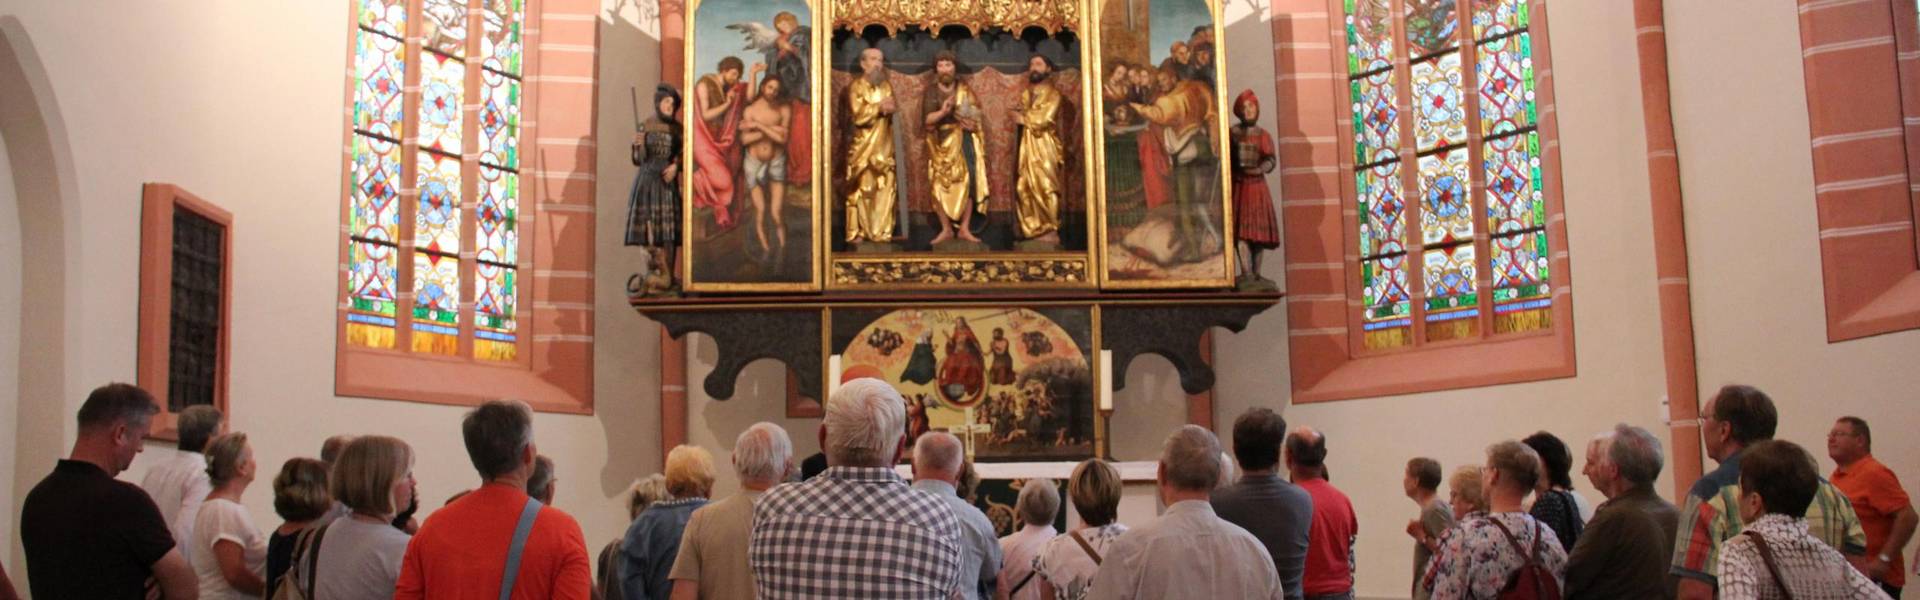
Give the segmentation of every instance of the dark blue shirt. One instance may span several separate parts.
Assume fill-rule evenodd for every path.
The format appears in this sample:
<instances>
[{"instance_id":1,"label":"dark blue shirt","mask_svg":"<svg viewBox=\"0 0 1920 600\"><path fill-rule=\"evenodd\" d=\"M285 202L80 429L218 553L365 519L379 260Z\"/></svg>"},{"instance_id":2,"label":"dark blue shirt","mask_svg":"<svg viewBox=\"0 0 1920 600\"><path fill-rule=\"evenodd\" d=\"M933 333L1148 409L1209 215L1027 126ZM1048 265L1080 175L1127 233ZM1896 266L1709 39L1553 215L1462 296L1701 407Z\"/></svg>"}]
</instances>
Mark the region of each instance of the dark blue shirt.
<instances>
[{"instance_id":1,"label":"dark blue shirt","mask_svg":"<svg viewBox=\"0 0 1920 600\"><path fill-rule=\"evenodd\" d=\"M1304 598L1302 585L1313 511L1313 500L1307 491L1273 474L1258 474L1244 476L1236 483L1214 491L1210 502L1219 517L1248 531L1268 549L1282 582L1287 600L1299 600Z\"/></svg>"},{"instance_id":2,"label":"dark blue shirt","mask_svg":"<svg viewBox=\"0 0 1920 600\"><path fill-rule=\"evenodd\" d=\"M705 498L690 498L657 502L649 506L630 526L625 535L620 552L620 580L625 600L668 600L672 585L669 575L679 552L682 535L694 511L710 502Z\"/></svg>"}]
</instances>

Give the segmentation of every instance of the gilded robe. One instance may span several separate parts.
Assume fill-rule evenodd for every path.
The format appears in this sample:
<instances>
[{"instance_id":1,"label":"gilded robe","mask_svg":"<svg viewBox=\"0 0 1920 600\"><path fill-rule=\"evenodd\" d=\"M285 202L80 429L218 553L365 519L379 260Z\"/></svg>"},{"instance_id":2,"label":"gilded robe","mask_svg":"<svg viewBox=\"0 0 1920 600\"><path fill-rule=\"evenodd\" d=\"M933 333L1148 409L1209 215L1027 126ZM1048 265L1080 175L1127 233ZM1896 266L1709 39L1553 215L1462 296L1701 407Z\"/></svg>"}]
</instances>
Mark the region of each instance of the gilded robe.
<instances>
[{"instance_id":1,"label":"gilded robe","mask_svg":"<svg viewBox=\"0 0 1920 600\"><path fill-rule=\"evenodd\" d=\"M979 123L981 103L965 83L957 82L953 93L954 113L931 127L927 137L929 160L929 177L936 209L950 221L960 222L968 211L985 212L989 193L985 164L985 145L979 131L967 131L961 124L962 113L971 113L969 119ZM937 84L930 84L923 105L923 114L931 114L940 110L946 99Z\"/></svg>"},{"instance_id":2,"label":"gilded robe","mask_svg":"<svg viewBox=\"0 0 1920 600\"><path fill-rule=\"evenodd\" d=\"M1032 239L1058 231L1060 224L1059 207L1064 188L1062 169L1064 162L1064 149L1060 138L1059 115L1064 97L1049 81L1029 85L1021 94L1018 176L1016 183L1016 211L1021 239Z\"/></svg>"},{"instance_id":3,"label":"gilded robe","mask_svg":"<svg viewBox=\"0 0 1920 600\"><path fill-rule=\"evenodd\" d=\"M881 110L882 105L894 96L890 83L872 83L864 77L855 79L847 90L853 130L847 163L846 177L853 187L846 199L846 220L847 242L867 241L886 242L893 240L896 215L897 185L894 140L891 115Z\"/></svg>"}]
</instances>

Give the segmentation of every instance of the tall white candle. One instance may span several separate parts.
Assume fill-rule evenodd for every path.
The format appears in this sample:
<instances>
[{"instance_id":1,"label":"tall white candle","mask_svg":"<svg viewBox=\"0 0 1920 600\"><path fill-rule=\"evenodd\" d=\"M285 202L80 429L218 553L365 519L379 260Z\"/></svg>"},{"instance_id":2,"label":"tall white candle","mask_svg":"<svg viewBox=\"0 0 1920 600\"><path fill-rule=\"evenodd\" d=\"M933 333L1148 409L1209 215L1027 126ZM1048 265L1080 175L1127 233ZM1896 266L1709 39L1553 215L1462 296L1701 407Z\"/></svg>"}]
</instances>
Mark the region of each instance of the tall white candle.
<instances>
[{"instance_id":1,"label":"tall white candle","mask_svg":"<svg viewBox=\"0 0 1920 600\"><path fill-rule=\"evenodd\" d=\"M827 387L829 396L841 386L842 360L842 356L838 354L834 354L829 356L828 369L828 378Z\"/></svg>"},{"instance_id":2,"label":"tall white candle","mask_svg":"<svg viewBox=\"0 0 1920 600\"><path fill-rule=\"evenodd\" d=\"M1113 361L1112 350L1101 349L1099 355L1099 374L1100 382L1098 402L1099 411L1111 411L1113 407L1113 397L1114 391L1112 366Z\"/></svg>"}]
</instances>

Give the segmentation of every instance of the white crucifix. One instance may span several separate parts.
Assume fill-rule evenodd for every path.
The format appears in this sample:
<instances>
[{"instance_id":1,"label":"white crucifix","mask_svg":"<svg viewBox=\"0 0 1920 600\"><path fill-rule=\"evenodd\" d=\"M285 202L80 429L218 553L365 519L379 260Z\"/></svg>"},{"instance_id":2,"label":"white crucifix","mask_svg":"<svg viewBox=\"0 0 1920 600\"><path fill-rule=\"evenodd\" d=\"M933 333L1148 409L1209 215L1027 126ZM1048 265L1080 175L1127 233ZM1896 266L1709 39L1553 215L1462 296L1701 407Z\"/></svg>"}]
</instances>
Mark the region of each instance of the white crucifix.
<instances>
[{"instance_id":1,"label":"white crucifix","mask_svg":"<svg viewBox=\"0 0 1920 600\"><path fill-rule=\"evenodd\" d=\"M964 424L950 427L949 432L957 436L961 437L967 458L971 460L975 454L975 434L990 434L992 430L991 426L975 422L974 407L966 407L964 411Z\"/></svg>"}]
</instances>

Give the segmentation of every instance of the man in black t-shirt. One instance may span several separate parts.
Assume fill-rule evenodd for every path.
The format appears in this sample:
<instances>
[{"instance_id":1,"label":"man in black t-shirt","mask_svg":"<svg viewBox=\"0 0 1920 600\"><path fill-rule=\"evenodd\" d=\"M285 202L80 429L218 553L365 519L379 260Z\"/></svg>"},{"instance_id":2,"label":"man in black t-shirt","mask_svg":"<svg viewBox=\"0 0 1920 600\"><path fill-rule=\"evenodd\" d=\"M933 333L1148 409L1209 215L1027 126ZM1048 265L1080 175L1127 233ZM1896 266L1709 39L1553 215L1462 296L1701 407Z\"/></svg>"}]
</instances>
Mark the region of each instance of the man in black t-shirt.
<instances>
[{"instance_id":1,"label":"man in black t-shirt","mask_svg":"<svg viewBox=\"0 0 1920 600\"><path fill-rule=\"evenodd\" d=\"M115 383L93 390L79 412L79 434L69 459L63 461L26 496L22 511L21 536L27 562L27 577L32 595L38 598L146 598L151 588L168 600L197 597L197 582L193 570L181 556L157 507L140 487L112 478L128 467L142 448L157 406L150 393L129 384Z\"/></svg>"}]
</instances>

